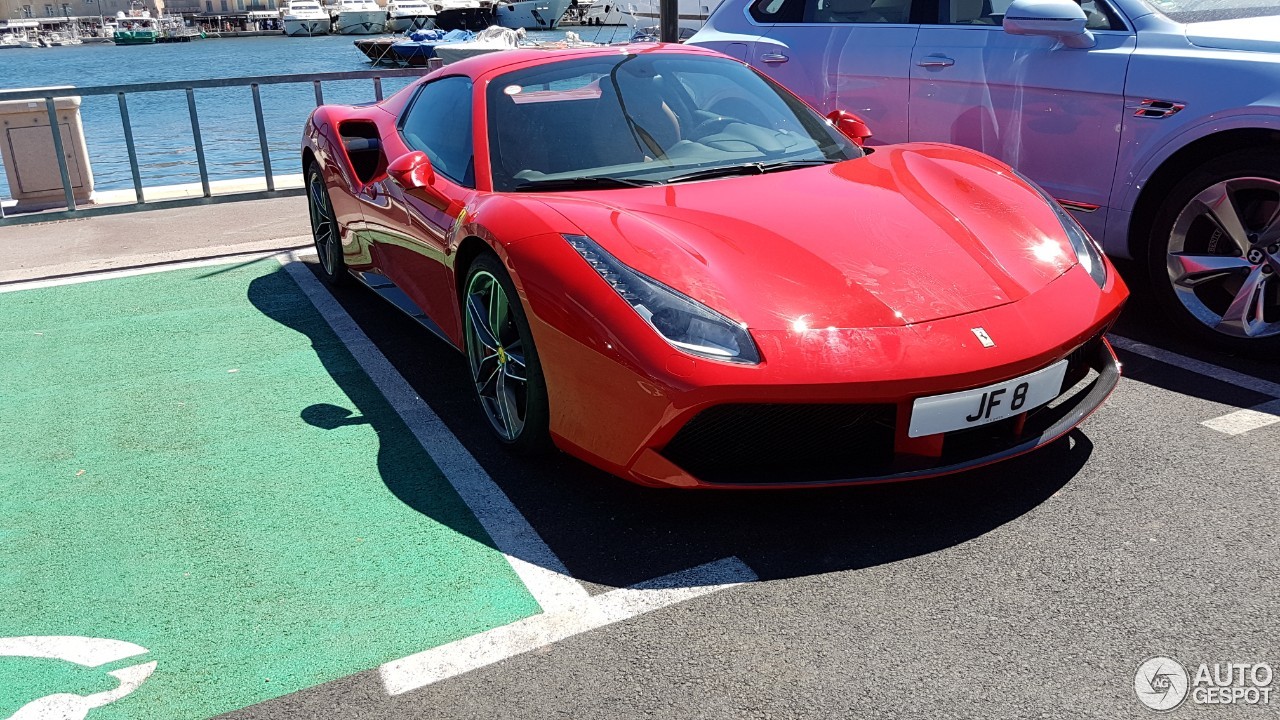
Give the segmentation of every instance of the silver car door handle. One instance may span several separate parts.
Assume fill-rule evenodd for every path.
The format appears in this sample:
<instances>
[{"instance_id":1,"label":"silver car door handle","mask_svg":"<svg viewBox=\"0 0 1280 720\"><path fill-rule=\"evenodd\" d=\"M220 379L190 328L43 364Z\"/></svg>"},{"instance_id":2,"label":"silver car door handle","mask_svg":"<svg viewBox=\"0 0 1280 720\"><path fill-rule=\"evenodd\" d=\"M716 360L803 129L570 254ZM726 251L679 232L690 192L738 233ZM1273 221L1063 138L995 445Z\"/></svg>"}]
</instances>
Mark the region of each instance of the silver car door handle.
<instances>
[{"instance_id":1,"label":"silver car door handle","mask_svg":"<svg viewBox=\"0 0 1280 720\"><path fill-rule=\"evenodd\" d=\"M955 61L951 58L939 55L931 55L923 58L916 63L921 67L946 67L954 65Z\"/></svg>"},{"instance_id":2,"label":"silver car door handle","mask_svg":"<svg viewBox=\"0 0 1280 720\"><path fill-rule=\"evenodd\" d=\"M785 55L776 53L768 53L762 55L760 59L763 63L776 64L788 62L789 57Z\"/></svg>"}]
</instances>

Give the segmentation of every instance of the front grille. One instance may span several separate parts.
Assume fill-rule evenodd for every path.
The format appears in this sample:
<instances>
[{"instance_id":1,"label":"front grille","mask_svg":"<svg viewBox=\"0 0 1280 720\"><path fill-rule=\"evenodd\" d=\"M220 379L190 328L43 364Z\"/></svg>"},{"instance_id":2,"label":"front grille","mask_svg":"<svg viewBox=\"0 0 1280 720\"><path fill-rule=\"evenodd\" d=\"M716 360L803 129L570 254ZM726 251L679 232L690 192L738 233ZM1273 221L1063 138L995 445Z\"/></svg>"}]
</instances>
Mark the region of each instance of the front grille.
<instances>
[{"instance_id":1,"label":"front grille","mask_svg":"<svg viewBox=\"0 0 1280 720\"><path fill-rule=\"evenodd\" d=\"M1102 342L1102 334L1099 334L1079 346L1067 355L1068 367L1062 388L1064 392L1084 378L1097 362Z\"/></svg>"},{"instance_id":2,"label":"front grille","mask_svg":"<svg viewBox=\"0 0 1280 720\"><path fill-rule=\"evenodd\" d=\"M661 452L664 456L694 476L707 482L730 483L815 482L880 475L888 471L893 462L895 406L889 405L845 404L728 404L709 407L687 422Z\"/></svg>"}]
</instances>

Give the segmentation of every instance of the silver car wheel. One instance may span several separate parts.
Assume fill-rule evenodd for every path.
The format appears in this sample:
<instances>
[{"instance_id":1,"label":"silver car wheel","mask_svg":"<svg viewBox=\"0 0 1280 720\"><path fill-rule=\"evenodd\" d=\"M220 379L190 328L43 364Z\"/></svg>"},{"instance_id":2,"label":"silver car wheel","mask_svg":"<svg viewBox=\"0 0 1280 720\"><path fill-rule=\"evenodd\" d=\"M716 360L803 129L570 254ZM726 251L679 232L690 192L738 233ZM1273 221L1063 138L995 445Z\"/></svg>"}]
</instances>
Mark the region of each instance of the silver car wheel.
<instances>
[{"instance_id":1,"label":"silver car wheel","mask_svg":"<svg viewBox=\"0 0 1280 720\"><path fill-rule=\"evenodd\" d=\"M1268 178L1244 177L1219 182L1200 192L1183 209L1174 223L1168 246L1167 263L1168 275L1177 296L1187 310L1204 325L1222 334L1247 339L1265 338L1280 335L1280 232L1280 182Z\"/></svg>"},{"instance_id":2,"label":"silver car wheel","mask_svg":"<svg viewBox=\"0 0 1280 720\"><path fill-rule=\"evenodd\" d=\"M481 270L471 276L465 294L465 331L466 347L476 391L488 419L500 436L507 441L516 441L525 427L528 394L528 377L523 344L513 316L509 298L497 278L489 272Z\"/></svg>"},{"instance_id":3,"label":"silver car wheel","mask_svg":"<svg viewBox=\"0 0 1280 720\"><path fill-rule=\"evenodd\" d=\"M318 172L312 172L308 185L308 203L314 243L316 247L318 258L326 274L333 276L336 267L335 252L340 252L336 238L336 229L333 224L329 204L328 193L322 178Z\"/></svg>"}]
</instances>

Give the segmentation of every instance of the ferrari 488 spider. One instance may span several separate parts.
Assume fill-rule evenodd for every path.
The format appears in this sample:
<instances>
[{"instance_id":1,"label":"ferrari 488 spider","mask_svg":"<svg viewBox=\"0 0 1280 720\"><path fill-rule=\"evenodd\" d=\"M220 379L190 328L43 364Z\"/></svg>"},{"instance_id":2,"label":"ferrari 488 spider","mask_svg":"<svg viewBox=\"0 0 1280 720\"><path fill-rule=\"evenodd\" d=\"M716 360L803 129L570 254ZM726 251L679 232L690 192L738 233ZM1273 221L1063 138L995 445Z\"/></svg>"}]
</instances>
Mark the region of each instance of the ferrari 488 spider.
<instances>
[{"instance_id":1,"label":"ferrari 488 spider","mask_svg":"<svg viewBox=\"0 0 1280 720\"><path fill-rule=\"evenodd\" d=\"M319 107L306 124L303 151L312 224L323 277L333 284L359 279L466 354L480 406L500 441L522 452L553 445L605 470L645 485L674 487L791 487L904 479L960 471L1029 451L1067 433L1103 402L1118 380L1118 362L1103 336L1128 296L1124 284L1075 220L1035 185L986 155L949 145L914 144L862 149L867 128L849 112L825 117L746 65L711 51L680 46L634 45L561 51L515 50L478 57L436 70L378 105Z\"/></svg>"}]
</instances>

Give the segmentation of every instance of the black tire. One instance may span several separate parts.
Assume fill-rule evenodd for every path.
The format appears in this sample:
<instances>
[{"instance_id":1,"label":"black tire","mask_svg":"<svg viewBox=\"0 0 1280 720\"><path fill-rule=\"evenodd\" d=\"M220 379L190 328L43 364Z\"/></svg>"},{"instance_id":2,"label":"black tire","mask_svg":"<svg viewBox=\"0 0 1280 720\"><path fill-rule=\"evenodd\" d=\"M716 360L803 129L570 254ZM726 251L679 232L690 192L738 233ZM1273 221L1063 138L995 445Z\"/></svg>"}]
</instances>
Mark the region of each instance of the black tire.
<instances>
[{"instance_id":1,"label":"black tire","mask_svg":"<svg viewBox=\"0 0 1280 720\"><path fill-rule=\"evenodd\" d=\"M483 253L476 257L467 270L461 298L464 324L464 343L476 398L497 439L512 452L528 455L539 454L550 449L548 396L540 362L525 311L511 279L502 262L492 253ZM505 314L493 304L495 286L506 296ZM517 380L522 362L524 378L523 387ZM489 333L489 341L484 340L485 331ZM499 395L507 402L499 402ZM497 348L490 347L495 340Z\"/></svg>"},{"instance_id":2,"label":"black tire","mask_svg":"<svg viewBox=\"0 0 1280 720\"><path fill-rule=\"evenodd\" d=\"M1153 295L1168 321L1193 340L1227 351L1276 357L1280 350L1280 214L1280 148L1241 150L1209 160L1192 171L1169 192L1153 219L1146 257ZM1228 195L1237 211L1231 214L1241 226L1234 232L1202 203ZM1200 256L1225 269L1185 273L1176 257L1184 255ZM1237 297L1243 301L1232 306Z\"/></svg>"},{"instance_id":3,"label":"black tire","mask_svg":"<svg viewBox=\"0 0 1280 720\"><path fill-rule=\"evenodd\" d=\"M340 237L340 230L333 209L331 199L319 167L313 164L307 172L306 187L310 220L322 278L325 283L336 288L349 284L351 280L343 255Z\"/></svg>"}]
</instances>

